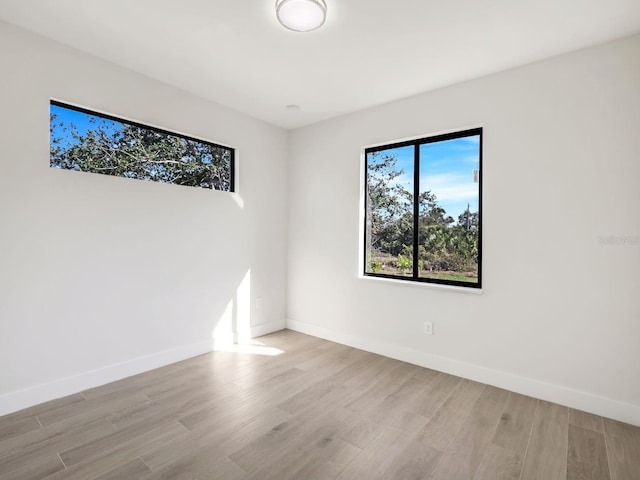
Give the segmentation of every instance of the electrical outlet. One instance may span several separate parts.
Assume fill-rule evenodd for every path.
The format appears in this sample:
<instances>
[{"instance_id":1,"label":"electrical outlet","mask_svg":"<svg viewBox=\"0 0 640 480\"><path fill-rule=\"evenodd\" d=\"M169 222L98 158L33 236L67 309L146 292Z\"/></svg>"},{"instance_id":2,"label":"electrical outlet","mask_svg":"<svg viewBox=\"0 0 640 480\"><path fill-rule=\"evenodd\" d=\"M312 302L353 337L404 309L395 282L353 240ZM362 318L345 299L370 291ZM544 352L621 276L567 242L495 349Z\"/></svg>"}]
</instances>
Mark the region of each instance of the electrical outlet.
<instances>
[{"instance_id":1,"label":"electrical outlet","mask_svg":"<svg viewBox=\"0 0 640 480\"><path fill-rule=\"evenodd\" d=\"M261 310L263 306L263 300L261 297L257 297L255 301L255 306L256 310Z\"/></svg>"},{"instance_id":2,"label":"electrical outlet","mask_svg":"<svg viewBox=\"0 0 640 480\"><path fill-rule=\"evenodd\" d=\"M425 321L423 326L423 330L424 334L429 335L433 335L433 323L429 321Z\"/></svg>"}]
</instances>

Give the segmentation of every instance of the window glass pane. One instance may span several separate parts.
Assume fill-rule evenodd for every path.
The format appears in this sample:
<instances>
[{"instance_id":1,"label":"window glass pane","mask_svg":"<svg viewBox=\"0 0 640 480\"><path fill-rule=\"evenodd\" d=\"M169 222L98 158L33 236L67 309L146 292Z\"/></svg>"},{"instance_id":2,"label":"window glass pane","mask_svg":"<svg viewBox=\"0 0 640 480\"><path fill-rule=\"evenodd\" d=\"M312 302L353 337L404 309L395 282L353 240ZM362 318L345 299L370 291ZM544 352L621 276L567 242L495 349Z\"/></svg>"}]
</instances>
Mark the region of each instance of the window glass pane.
<instances>
[{"instance_id":1,"label":"window glass pane","mask_svg":"<svg viewBox=\"0 0 640 480\"><path fill-rule=\"evenodd\" d=\"M233 191L233 149L200 140L77 108L51 101L50 110L50 167L166 183L229 191Z\"/></svg>"},{"instance_id":2,"label":"window glass pane","mask_svg":"<svg viewBox=\"0 0 640 480\"><path fill-rule=\"evenodd\" d=\"M412 277L413 273L413 216L414 170L414 145L367 153L366 216L366 234L365 243L366 255L365 273Z\"/></svg>"},{"instance_id":3,"label":"window glass pane","mask_svg":"<svg viewBox=\"0 0 640 480\"><path fill-rule=\"evenodd\" d=\"M418 251L419 277L477 284L478 280L479 226L479 203L480 135L474 135L454 139L428 143L420 145L420 178Z\"/></svg>"}]
</instances>

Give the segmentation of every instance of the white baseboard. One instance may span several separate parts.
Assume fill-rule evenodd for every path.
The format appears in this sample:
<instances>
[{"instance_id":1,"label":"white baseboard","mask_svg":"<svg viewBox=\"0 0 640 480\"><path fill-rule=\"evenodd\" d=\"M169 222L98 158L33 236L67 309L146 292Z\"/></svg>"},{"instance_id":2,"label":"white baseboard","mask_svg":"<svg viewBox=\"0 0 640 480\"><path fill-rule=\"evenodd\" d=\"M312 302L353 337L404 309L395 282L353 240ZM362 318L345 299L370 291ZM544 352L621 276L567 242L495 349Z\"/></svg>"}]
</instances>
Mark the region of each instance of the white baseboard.
<instances>
[{"instance_id":1,"label":"white baseboard","mask_svg":"<svg viewBox=\"0 0 640 480\"><path fill-rule=\"evenodd\" d=\"M11 413L41 403L76 393L91 388L190 358L206 353L233 343L233 332L208 342L201 342L177 347L160 352L136 358L112 365L56 380L24 389L0 395L0 416ZM251 338L274 332L286 328L286 320L270 322L251 327Z\"/></svg>"},{"instance_id":2,"label":"white baseboard","mask_svg":"<svg viewBox=\"0 0 640 480\"><path fill-rule=\"evenodd\" d=\"M257 337L286 328L375 353L465 378L492 385L537 398L557 403L634 425L640 425L640 406L630 404L557 385L552 384L435 355L408 348L337 332L310 324L291 320L282 320L261 324L251 328L251 337ZM34 405L78 392L209 352L214 350L214 342L210 341L181 346L79 374L21 390L0 395L0 416L20 410Z\"/></svg>"},{"instance_id":3,"label":"white baseboard","mask_svg":"<svg viewBox=\"0 0 640 480\"><path fill-rule=\"evenodd\" d=\"M285 319L274 321L265 323L251 327L251 338L257 337L285 329L287 324Z\"/></svg>"},{"instance_id":4,"label":"white baseboard","mask_svg":"<svg viewBox=\"0 0 640 480\"><path fill-rule=\"evenodd\" d=\"M286 328L399 360L505 389L522 394L563 405L627 423L640 426L640 406L631 404L549 383L471 364L409 348L338 332L314 325L288 319Z\"/></svg>"},{"instance_id":5,"label":"white baseboard","mask_svg":"<svg viewBox=\"0 0 640 480\"><path fill-rule=\"evenodd\" d=\"M180 346L160 352L143 356L123 362L45 383L21 390L0 395L0 415L4 415L44 402L62 397L163 366L203 354L212 351L214 347L214 341L209 341Z\"/></svg>"}]
</instances>

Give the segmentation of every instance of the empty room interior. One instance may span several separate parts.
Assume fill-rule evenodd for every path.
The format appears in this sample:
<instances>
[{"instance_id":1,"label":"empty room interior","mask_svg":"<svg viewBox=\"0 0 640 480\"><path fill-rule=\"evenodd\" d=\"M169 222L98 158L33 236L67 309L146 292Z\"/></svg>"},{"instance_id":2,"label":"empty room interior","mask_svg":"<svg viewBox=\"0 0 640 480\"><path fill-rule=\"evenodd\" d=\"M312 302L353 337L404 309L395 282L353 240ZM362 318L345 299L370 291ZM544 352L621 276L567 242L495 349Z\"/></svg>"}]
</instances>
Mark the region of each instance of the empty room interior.
<instances>
[{"instance_id":1,"label":"empty room interior","mask_svg":"<svg viewBox=\"0 0 640 480\"><path fill-rule=\"evenodd\" d=\"M628 0L457 1L453 2L353 0L152 1L0 0L0 480L223 479L640 480L640 2Z\"/></svg>"}]
</instances>

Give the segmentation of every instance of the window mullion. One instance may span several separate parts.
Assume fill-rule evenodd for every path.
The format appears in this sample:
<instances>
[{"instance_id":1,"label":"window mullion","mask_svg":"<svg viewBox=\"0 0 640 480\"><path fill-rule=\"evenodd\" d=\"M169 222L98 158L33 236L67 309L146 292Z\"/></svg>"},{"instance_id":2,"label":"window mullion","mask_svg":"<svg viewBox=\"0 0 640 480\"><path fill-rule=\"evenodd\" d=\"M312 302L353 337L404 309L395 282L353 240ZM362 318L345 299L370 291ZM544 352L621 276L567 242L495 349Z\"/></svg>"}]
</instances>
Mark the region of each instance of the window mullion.
<instances>
[{"instance_id":1,"label":"window mullion","mask_svg":"<svg viewBox=\"0 0 640 480\"><path fill-rule=\"evenodd\" d=\"M419 235L419 197L420 187L419 183L420 173L420 162L419 153L420 151L419 144L414 144L414 181L413 204L413 278L418 279L419 275L418 255L419 251L418 247Z\"/></svg>"}]
</instances>

